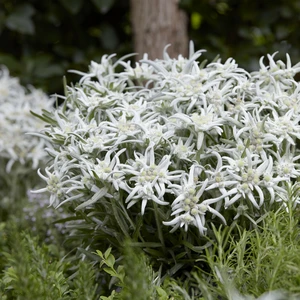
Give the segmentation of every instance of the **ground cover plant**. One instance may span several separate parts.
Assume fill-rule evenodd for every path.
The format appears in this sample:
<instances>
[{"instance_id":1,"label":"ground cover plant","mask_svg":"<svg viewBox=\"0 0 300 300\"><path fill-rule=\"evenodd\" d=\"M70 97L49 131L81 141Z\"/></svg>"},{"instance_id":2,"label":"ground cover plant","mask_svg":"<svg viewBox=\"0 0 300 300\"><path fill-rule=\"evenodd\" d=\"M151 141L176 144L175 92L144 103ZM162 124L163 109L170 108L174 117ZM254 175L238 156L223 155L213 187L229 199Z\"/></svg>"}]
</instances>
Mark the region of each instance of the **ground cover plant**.
<instances>
[{"instance_id":1,"label":"ground cover plant","mask_svg":"<svg viewBox=\"0 0 300 300\"><path fill-rule=\"evenodd\" d=\"M239 67L232 57L224 62L218 58L211 62L199 60L205 51L195 51L191 43L189 58L170 59L165 48L163 59L153 61L146 58L132 66L129 55L120 59L104 55L100 63L92 62L87 73L71 71L82 76L77 83L66 87L62 106L45 107L42 113L32 110L32 119L43 121L46 126L30 130L30 136L41 143L47 154L47 162L34 164L43 183L29 194L37 194L41 203L48 197L50 206L63 211L52 219L58 224L63 224L63 246L58 247L56 238L45 241L56 246L57 258L63 260L51 269L44 267L44 274L57 274L59 297L69 299L75 298L74 285L80 288L80 271L74 269L79 259L84 262L82 269L92 268L90 287L84 293L103 299L188 299L281 299L298 297L299 268L297 263L299 198L297 179L300 173L298 140L300 136L299 115L299 84L293 78L300 70L300 64L292 65L288 54L285 62L276 60L276 53L260 59L260 70L250 73ZM11 254L3 264L2 286L8 297L24 297L11 282L21 283L19 277L13 272L17 254ZM47 246L40 245L27 233L17 238L29 254L24 266L36 256L43 260ZM8 158L6 173L17 159ZM141 285L147 293L139 294ZM4 243L3 248L13 247Z\"/></svg>"}]
</instances>

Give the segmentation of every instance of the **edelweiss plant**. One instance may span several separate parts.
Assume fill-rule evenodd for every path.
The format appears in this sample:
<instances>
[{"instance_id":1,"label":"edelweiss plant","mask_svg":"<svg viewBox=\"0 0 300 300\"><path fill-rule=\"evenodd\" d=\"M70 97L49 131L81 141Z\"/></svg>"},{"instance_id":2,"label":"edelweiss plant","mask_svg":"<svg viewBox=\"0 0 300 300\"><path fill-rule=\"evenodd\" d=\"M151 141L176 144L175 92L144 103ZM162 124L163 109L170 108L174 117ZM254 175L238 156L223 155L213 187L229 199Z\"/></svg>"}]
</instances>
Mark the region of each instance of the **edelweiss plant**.
<instances>
[{"instance_id":1,"label":"edelweiss plant","mask_svg":"<svg viewBox=\"0 0 300 300\"><path fill-rule=\"evenodd\" d=\"M6 172L10 172L13 166L17 162L24 166L29 165L33 169L37 169L41 161L45 160L47 154L44 149L49 143L46 141L36 137L25 135L29 132L38 132L44 127L44 123L37 118L33 118L30 111L41 114L43 110L52 111L53 101L41 91L30 87L29 93L20 83L17 78L11 77L7 69L3 67L0 71L0 155L0 159L6 164Z\"/></svg>"},{"instance_id":2,"label":"edelweiss plant","mask_svg":"<svg viewBox=\"0 0 300 300\"><path fill-rule=\"evenodd\" d=\"M25 89L19 82L17 78L11 77L7 69L3 66L0 70L0 165L1 163L0 178L1 187L0 196L0 221L5 220L8 214L12 211L16 212L17 208L16 203L21 203L23 199L27 198L27 192L36 186L42 180L37 176L36 171L39 167L44 167L47 160L48 155L45 149L46 146L50 147L51 144L47 141L34 136L27 135L28 132L38 132L46 125L39 119L33 117L30 111L41 114L43 110L52 111L53 101L41 91L33 88Z\"/></svg>"},{"instance_id":3,"label":"edelweiss plant","mask_svg":"<svg viewBox=\"0 0 300 300\"><path fill-rule=\"evenodd\" d=\"M149 60L145 58L133 66L127 56L115 61L114 55L103 56L100 63L92 62L88 73L72 71L82 76L77 85L66 87L65 103L54 112L46 112L40 117L49 124L40 133L53 146L47 150L54 160L45 169L38 172L47 185L36 192L50 192L50 204L56 207L72 202L78 211L86 209L96 219L94 228L104 228L107 224L107 215L101 215L98 210L108 211L107 207L113 203L121 210L122 219L117 222L126 234L134 234L137 229L137 220L146 220L151 215L155 215L160 241L164 246L162 231L186 231L186 236L198 234L204 235L211 230L211 223L229 224L240 217L254 223L276 203L284 204L287 199L285 184L294 182L300 174L299 163L300 153L297 145L300 135L299 116L300 98L300 84L294 80L295 74L300 71L300 64L293 66L288 55L286 63L275 60L275 55L267 55L267 61L261 57L259 71L250 73L239 67L231 57L223 63L220 58L208 64L197 60L205 50L195 51L191 43L189 58L170 59L165 48L163 59Z\"/></svg>"}]
</instances>

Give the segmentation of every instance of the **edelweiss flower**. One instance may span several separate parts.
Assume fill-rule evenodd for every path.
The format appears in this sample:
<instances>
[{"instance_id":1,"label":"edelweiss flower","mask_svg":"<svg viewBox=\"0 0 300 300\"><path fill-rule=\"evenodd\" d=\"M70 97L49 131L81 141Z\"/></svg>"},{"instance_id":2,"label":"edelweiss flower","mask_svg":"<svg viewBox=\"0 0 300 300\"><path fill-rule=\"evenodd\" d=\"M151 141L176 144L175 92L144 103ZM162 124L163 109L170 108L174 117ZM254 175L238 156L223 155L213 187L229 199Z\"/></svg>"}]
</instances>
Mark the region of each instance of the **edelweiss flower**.
<instances>
[{"instance_id":1,"label":"edelweiss flower","mask_svg":"<svg viewBox=\"0 0 300 300\"><path fill-rule=\"evenodd\" d=\"M155 145L159 145L160 143L165 144L170 138L174 136L175 132L175 130L173 129L169 129L168 126L164 125L157 124L157 121L153 120L156 122L152 122L146 123L145 124L146 129L143 138L146 143L150 141L154 143Z\"/></svg>"},{"instance_id":2,"label":"edelweiss flower","mask_svg":"<svg viewBox=\"0 0 300 300\"><path fill-rule=\"evenodd\" d=\"M144 214L146 205L149 200L151 200L161 205L166 205L169 203L163 200L166 190L166 185L171 184L171 181L175 181L180 178L182 171L169 171L168 169L171 163L169 155L165 155L157 165L156 163L153 145L150 145L146 150L144 155L137 153L134 154L135 158L135 166L123 165L122 169L126 174L132 176L129 181L130 185L120 187L126 190L129 194L125 201L128 205L128 208L142 200L141 209L142 214ZM133 187L131 187L133 181Z\"/></svg>"},{"instance_id":3,"label":"edelweiss flower","mask_svg":"<svg viewBox=\"0 0 300 300\"><path fill-rule=\"evenodd\" d=\"M219 136L223 132L223 128L219 127L223 125L223 120L215 113L212 105L207 106L209 107L199 109L200 111L189 116L184 114L176 114L171 117L183 121L184 126L188 128L197 135L197 151L202 147L204 141L205 133L210 134L216 132Z\"/></svg>"},{"instance_id":4,"label":"edelweiss flower","mask_svg":"<svg viewBox=\"0 0 300 300\"><path fill-rule=\"evenodd\" d=\"M238 172L235 171L238 169L227 168L226 170L229 175L231 175L231 180L236 182L233 186L224 196L226 196L225 207L229 207L241 198L250 200L254 207L258 209L264 202L264 196L263 192L261 188L261 177L267 169L270 162L269 160L265 160L262 164L258 156L252 153L246 148L246 153L247 161L240 160L236 163L239 167ZM259 204L257 202L254 195L254 190L258 194ZM230 200L229 197L233 195L234 195ZM224 158L230 161L230 158Z\"/></svg>"},{"instance_id":5,"label":"edelweiss flower","mask_svg":"<svg viewBox=\"0 0 300 300\"><path fill-rule=\"evenodd\" d=\"M294 178L298 178L300 175L300 163L296 163L296 161L300 159L300 155L294 156L292 155L291 150L289 146L287 146L285 152L282 156L279 152L274 153L274 152L270 150L271 153L273 153L276 159L275 168L276 168L276 172L280 177L284 177L289 179Z\"/></svg>"},{"instance_id":6,"label":"edelweiss flower","mask_svg":"<svg viewBox=\"0 0 300 300\"><path fill-rule=\"evenodd\" d=\"M274 135L276 135L278 139L278 143L282 143L282 142L285 138L291 145L295 145L295 138L300 139L300 127L299 123L300 121L300 117L299 115L295 115L293 110L289 110L289 111L284 114L286 115L281 116L280 117L276 111L272 111L272 115L273 119L269 118L266 122L266 126L270 132Z\"/></svg>"},{"instance_id":7,"label":"edelweiss flower","mask_svg":"<svg viewBox=\"0 0 300 300\"><path fill-rule=\"evenodd\" d=\"M117 137L117 139L115 143L117 144L121 143L125 141L128 143L129 142L139 142L142 140L135 137L141 136L146 130L143 128L143 124L141 121L140 116L136 114L133 118L128 120L125 113L123 113L120 117L116 119L110 112L107 112L110 121L106 121L102 122L101 123L99 127L104 130L107 130L107 132L115 133L115 137Z\"/></svg>"},{"instance_id":8,"label":"edelweiss flower","mask_svg":"<svg viewBox=\"0 0 300 300\"><path fill-rule=\"evenodd\" d=\"M192 143L194 138L194 135L192 134L191 133L189 137L183 145L183 138L179 138L179 139L176 145L174 142L172 145L172 151L170 151L180 159L189 160L190 162L190 158L195 154L195 143Z\"/></svg>"},{"instance_id":9,"label":"edelweiss flower","mask_svg":"<svg viewBox=\"0 0 300 300\"><path fill-rule=\"evenodd\" d=\"M104 182L112 182L112 183L114 187L118 192L119 188L120 176L124 174L120 170L120 164L119 157L122 153L126 151L126 149L122 149L117 152L118 153L113 153L113 151L112 150L107 152L103 160L96 158L96 163L92 165L87 165L91 177L96 176L96 178ZM118 176L117 177L119 181L116 181L114 176L117 172ZM111 159L112 154L113 158Z\"/></svg>"},{"instance_id":10,"label":"edelweiss flower","mask_svg":"<svg viewBox=\"0 0 300 300\"><path fill-rule=\"evenodd\" d=\"M215 202L219 200L213 199L203 201L200 200L206 188L208 182L207 178L204 182L198 182L198 177L202 171L194 165L192 165L189 174L183 174L181 185L172 185L171 187L173 191L177 197L172 204L172 212L171 216L176 216L173 220L167 222L163 222L163 224L169 226L173 226L172 233L178 228L184 226L185 231L187 231L189 226L192 225L196 226L199 230L200 234L204 234L207 229L205 226L205 215L207 211L212 213L217 216L226 224L224 217L217 211L208 205Z\"/></svg>"},{"instance_id":11,"label":"edelweiss flower","mask_svg":"<svg viewBox=\"0 0 300 300\"><path fill-rule=\"evenodd\" d=\"M38 171L39 176L47 182L47 187L37 190L31 192L33 193L50 192L50 197L49 201L51 206L58 207L61 202L66 199L67 195L70 191L73 186L71 185L74 184L77 188L78 184L77 178L79 180L80 175L75 176L74 177L72 173L68 173L68 162L61 166L58 165L58 155L55 162L55 164L51 167L46 167L45 171L47 176L43 175L40 171L40 168ZM81 197L85 194L81 193L67 198L68 201L70 201Z\"/></svg>"}]
</instances>

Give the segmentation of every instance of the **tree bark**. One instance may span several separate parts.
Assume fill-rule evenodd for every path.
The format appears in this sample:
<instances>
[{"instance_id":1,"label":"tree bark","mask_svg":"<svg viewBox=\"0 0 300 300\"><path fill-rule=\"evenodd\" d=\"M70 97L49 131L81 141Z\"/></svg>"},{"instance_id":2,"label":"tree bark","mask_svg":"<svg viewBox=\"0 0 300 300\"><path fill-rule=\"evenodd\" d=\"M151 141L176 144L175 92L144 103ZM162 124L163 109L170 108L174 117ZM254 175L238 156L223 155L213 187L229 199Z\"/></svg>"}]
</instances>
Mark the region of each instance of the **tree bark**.
<instances>
[{"instance_id":1,"label":"tree bark","mask_svg":"<svg viewBox=\"0 0 300 300\"><path fill-rule=\"evenodd\" d=\"M148 53L149 60L150 59L162 58L163 50L167 44L171 44L167 51L170 57L174 58L181 54L186 58L188 51L187 14L178 7L178 0L131 0L131 16L133 32L134 46L135 52L137 52L139 56L138 58L142 58L144 53Z\"/></svg>"}]
</instances>

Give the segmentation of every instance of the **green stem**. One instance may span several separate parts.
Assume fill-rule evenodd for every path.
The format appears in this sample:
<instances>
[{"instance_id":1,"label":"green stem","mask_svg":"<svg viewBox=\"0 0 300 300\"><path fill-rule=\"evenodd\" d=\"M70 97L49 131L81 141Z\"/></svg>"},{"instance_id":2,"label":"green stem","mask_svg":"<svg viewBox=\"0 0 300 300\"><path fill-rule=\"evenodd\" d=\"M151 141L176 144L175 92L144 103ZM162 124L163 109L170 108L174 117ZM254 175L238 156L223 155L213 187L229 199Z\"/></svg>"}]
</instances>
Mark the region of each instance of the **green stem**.
<instances>
[{"instance_id":1,"label":"green stem","mask_svg":"<svg viewBox=\"0 0 300 300\"><path fill-rule=\"evenodd\" d=\"M163 248L164 253L165 251L165 244L163 235L161 226L161 224L162 226L161 221L159 217L158 210L157 202L156 204L153 200L154 211L156 223L158 232L158 236Z\"/></svg>"}]
</instances>

